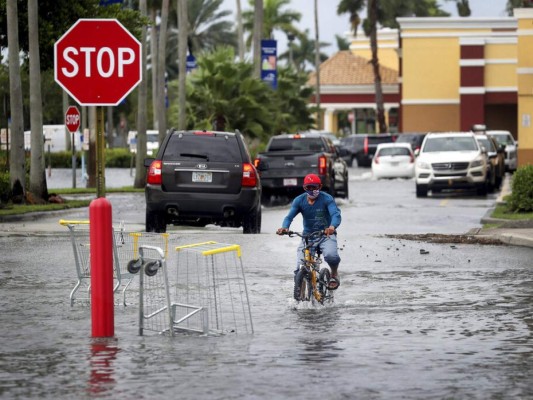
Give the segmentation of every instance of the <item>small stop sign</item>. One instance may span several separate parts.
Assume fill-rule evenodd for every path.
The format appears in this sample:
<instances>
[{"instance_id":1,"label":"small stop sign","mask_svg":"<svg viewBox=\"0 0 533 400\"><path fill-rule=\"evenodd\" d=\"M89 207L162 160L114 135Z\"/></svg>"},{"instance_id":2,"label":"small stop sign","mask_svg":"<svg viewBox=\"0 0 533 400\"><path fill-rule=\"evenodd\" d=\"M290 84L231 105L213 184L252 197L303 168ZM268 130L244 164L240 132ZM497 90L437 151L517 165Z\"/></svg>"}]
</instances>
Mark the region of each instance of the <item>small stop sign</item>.
<instances>
[{"instance_id":1,"label":"small stop sign","mask_svg":"<svg viewBox=\"0 0 533 400\"><path fill-rule=\"evenodd\" d=\"M54 73L56 82L80 104L90 106L117 105L133 90L142 79L141 70L141 44L117 19L80 19L54 44Z\"/></svg>"},{"instance_id":2,"label":"small stop sign","mask_svg":"<svg viewBox=\"0 0 533 400\"><path fill-rule=\"evenodd\" d=\"M65 114L65 124L67 128L70 133L74 133L78 131L80 124L80 113L76 106L69 106Z\"/></svg>"}]
</instances>

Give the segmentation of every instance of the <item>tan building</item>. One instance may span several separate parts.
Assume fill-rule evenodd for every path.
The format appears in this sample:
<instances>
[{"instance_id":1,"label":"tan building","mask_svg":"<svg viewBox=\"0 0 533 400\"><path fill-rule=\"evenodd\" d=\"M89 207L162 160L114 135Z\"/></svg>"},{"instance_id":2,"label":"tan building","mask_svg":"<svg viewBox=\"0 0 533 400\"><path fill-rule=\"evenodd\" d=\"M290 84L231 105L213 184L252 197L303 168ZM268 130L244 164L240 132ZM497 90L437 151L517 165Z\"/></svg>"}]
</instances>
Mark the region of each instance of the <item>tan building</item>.
<instances>
[{"instance_id":1,"label":"tan building","mask_svg":"<svg viewBox=\"0 0 533 400\"><path fill-rule=\"evenodd\" d=\"M383 79L387 115L392 131L408 132L429 131L470 130L473 124L485 124L488 129L508 129L519 142L518 155L518 165L533 164L533 128L532 124L533 104L533 9L515 9L514 17L490 18L398 18L400 30L382 30L378 34L380 64L388 80ZM335 132L343 115L343 110L364 109L375 110L375 104L372 72L352 67L357 63L371 67L359 58L371 58L368 39L362 35L352 39L351 52L355 58L334 56L321 66L321 108L324 113L324 128ZM366 86L365 97L358 97ZM365 81L359 81L365 75Z\"/></svg>"}]
</instances>

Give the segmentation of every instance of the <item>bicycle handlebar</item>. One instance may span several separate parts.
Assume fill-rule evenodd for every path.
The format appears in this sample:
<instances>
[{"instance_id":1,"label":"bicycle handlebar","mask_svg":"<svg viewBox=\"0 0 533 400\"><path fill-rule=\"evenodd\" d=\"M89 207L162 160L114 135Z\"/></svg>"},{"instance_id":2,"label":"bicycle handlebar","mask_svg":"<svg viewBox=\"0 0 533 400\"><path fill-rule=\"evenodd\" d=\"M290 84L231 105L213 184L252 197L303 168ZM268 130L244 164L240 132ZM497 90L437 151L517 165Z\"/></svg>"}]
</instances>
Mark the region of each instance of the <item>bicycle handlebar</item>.
<instances>
[{"instance_id":1,"label":"bicycle handlebar","mask_svg":"<svg viewBox=\"0 0 533 400\"><path fill-rule=\"evenodd\" d=\"M307 239L311 239L311 238L324 236L326 235L324 230L315 231L309 234L305 235L303 233L289 230L289 231L279 233L280 236L284 235L288 235L290 237L297 236L301 238Z\"/></svg>"}]
</instances>

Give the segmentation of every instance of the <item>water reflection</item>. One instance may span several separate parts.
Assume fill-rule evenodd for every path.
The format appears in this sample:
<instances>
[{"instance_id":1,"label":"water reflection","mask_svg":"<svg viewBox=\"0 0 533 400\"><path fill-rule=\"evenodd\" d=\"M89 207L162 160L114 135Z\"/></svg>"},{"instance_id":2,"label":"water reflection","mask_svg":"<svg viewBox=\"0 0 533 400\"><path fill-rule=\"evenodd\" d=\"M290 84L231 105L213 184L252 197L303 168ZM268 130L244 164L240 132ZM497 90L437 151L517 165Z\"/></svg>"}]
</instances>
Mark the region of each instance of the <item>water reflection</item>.
<instances>
[{"instance_id":1,"label":"water reflection","mask_svg":"<svg viewBox=\"0 0 533 400\"><path fill-rule=\"evenodd\" d=\"M94 338L91 343L90 364L90 372L88 384L88 392L92 395L106 395L113 391L116 385L115 372L113 362L117 359L117 354L120 350L117 344L118 342L116 338Z\"/></svg>"},{"instance_id":2,"label":"water reflection","mask_svg":"<svg viewBox=\"0 0 533 400\"><path fill-rule=\"evenodd\" d=\"M302 361L311 362L322 362L334 359L338 357L344 349L338 345L338 341L335 337L334 327L339 320L340 314L338 309L332 306L326 307L320 306L315 309L297 310L297 321L301 323L302 331L304 335L300 340L302 344L301 353L298 354L298 359Z\"/></svg>"}]
</instances>

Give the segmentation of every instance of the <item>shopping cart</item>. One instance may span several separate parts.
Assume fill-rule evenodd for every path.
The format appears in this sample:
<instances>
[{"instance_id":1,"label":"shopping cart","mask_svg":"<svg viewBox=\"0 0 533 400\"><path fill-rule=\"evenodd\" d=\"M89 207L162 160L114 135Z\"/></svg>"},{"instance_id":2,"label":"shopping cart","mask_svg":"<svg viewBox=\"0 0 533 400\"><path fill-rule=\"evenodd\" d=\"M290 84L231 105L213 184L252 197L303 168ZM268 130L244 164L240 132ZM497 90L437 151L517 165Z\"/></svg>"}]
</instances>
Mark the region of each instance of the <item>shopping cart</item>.
<instances>
[{"instance_id":1,"label":"shopping cart","mask_svg":"<svg viewBox=\"0 0 533 400\"><path fill-rule=\"evenodd\" d=\"M143 335L146 330L173 336L177 333L223 334L232 333L253 333L252 319L241 255L240 246L209 242L205 242L176 247L177 260L168 264L166 256L159 247L140 245L140 258L129 261L128 268L130 273L139 274L139 334Z\"/></svg>"},{"instance_id":2,"label":"shopping cart","mask_svg":"<svg viewBox=\"0 0 533 400\"><path fill-rule=\"evenodd\" d=\"M127 266L128 261L139 257L139 247L142 243L151 244L155 244L164 248L167 252L168 244L168 234L155 234L136 232L126 232L122 222L117 226L113 226L113 278L114 282L113 291L116 293L123 286L121 294L123 306L126 306L126 291L130 286L135 276L128 271ZM87 220L60 220L59 223L69 229L74 255L77 277L77 281L70 294L70 303L72 307L76 300L81 301L90 302L90 235L89 228L91 223ZM85 288L86 297L77 297L77 293L81 288Z\"/></svg>"}]
</instances>

